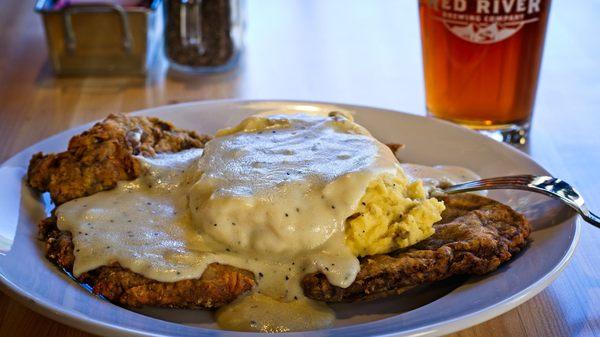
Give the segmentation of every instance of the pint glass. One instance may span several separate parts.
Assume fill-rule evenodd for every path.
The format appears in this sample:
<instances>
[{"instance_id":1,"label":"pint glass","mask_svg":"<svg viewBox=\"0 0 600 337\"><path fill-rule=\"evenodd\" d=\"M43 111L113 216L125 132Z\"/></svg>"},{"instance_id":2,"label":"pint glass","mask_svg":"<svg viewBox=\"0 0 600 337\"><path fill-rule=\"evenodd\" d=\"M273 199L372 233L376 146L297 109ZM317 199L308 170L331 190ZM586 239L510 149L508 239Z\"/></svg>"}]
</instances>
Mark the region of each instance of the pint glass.
<instances>
[{"instance_id":1,"label":"pint glass","mask_svg":"<svg viewBox=\"0 0 600 337\"><path fill-rule=\"evenodd\" d=\"M536 90L550 5L550 0L419 0L419 7L427 109L429 115L461 124L507 142L521 144L525 143L530 125Z\"/></svg>"}]
</instances>

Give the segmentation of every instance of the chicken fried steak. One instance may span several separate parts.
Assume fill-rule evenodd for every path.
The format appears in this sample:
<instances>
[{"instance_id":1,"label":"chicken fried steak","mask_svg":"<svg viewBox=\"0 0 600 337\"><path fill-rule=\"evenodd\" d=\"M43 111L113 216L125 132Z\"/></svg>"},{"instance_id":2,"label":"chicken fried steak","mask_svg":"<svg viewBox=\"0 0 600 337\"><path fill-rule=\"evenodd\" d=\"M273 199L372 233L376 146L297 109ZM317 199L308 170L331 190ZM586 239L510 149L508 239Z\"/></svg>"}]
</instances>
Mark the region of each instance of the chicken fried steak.
<instances>
[{"instance_id":1,"label":"chicken fried steak","mask_svg":"<svg viewBox=\"0 0 600 337\"><path fill-rule=\"evenodd\" d=\"M526 219L507 206L483 197L465 194L443 197L446 207L442 220L434 226L436 231L434 235L412 247L392 254L365 257L361 259L361 269L354 283L349 288L341 288L331 285L323 274L316 273L305 276L302 283L305 294L312 299L331 302L367 300L400 293L415 286L435 282L458 274L481 274L493 271L525 246L530 229ZM113 188L118 181L135 179L141 172L135 155L151 156L161 152L176 152L191 148L202 148L209 137L178 129L156 118L134 117L112 115L86 132L72 138L67 151L57 154L37 154L31 159L27 180L30 186L41 192L49 192L53 201L58 205L70 200ZM230 302L257 284L251 272L234 267L212 263L200 278L169 283L152 280L114 264L102 267L80 275L79 281L90 285L94 292L116 303L131 306L145 305L186 308L216 308ZM55 217L50 217L39 224L40 239L45 242L47 259L71 273L74 260L72 234L57 229Z\"/></svg>"},{"instance_id":2,"label":"chicken fried steak","mask_svg":"<svg viewBox=\"0 0 600 337\"><path fill-rule=\"evenodd\" d=\"M361 261L361 269L354 282L348 289L332 286L323 275L318 273L307 275L303 280L302 284L305 294L312 299L330 302L347 302L379 298L403 292L415 286L436 282L455 275L476 274L484 274L495 270L502 263L507 261L516 253L525 247L530 230L527 220L509 207L491 199L471 194L443 196L446 209L442 214L442 220L434 225L435 233L427 239L405 250L391 254L364 257Z\"/></svg>"},{"instance_id":3,"label":"chicken fried steak","mask_svg":"<svg viewBox=\"0 0 600 337\"><path fill-rule=\"evenodd\" d=\"M113 114L87 131L70 139L67 151L56 154L35 154L31 160L28 171L27 181L30 186L41 192L49 192L53 201L58 205L71 200L113 188L118 181L136 179L140 173L140 167L134 155L152 156L162 152L176 152L191 148L202 148L209 137L176 128L171 124L156 118L134 117ZM116 265L102 267L79 276L79 281L90 285L95 293L99 294L116 303L133 306L145 305L193 308L214 308L230 302L243 293L251 289L255 284L254 276L247 271L214 263L210 265L201 278L170 283L154 281ZM46 256L54 263L70 273L74 262L73 247L71 233L58 230L54 216L39 223L39 236L46 244Z\"/></svg>"}]
</instances>

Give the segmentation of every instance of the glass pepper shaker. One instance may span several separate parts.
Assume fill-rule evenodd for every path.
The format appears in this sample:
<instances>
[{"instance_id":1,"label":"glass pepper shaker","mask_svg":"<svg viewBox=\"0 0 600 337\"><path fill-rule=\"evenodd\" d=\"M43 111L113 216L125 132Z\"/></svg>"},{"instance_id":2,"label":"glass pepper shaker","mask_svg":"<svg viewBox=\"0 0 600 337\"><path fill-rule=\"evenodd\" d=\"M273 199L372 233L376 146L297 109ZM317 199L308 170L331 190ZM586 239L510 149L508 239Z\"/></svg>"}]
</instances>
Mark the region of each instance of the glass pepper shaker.
<instances>
[{"instance_id":1,"label":"glass pepper shaker","mask_svg":"<svg viewBox=\"0 0 600 337\"><path fill-rule=\"evenodd\" d=\"M240 0L165 0L165 53L172 67L178 70L204 73L226 71L236 65L242 49L244 24L243 20L242 5Z\"/></svg>"}]
</instances>

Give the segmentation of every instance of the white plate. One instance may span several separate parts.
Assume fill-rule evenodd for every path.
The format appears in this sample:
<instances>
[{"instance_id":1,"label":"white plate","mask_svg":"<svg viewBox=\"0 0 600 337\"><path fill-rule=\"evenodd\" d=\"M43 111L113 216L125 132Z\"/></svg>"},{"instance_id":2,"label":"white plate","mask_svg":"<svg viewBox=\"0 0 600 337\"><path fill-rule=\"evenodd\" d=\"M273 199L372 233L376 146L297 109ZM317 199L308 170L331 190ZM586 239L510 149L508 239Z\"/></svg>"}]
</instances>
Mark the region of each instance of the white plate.
<instances>
[{"instance_id":1,"label":"white plate","mask_svg":"<svg viewBox=\"0 0 600 337\"><path fill-rule=\"evenodd\" d=\"M569 261L577 244L580 228L574 215L565 207L542 196L524 192L500 191L489 195L526 214L534 226L533 241L525 251L495 272L485 276L456 279L400 296L362 304L334 305L338 318L334 328L312 332L319 336L404 336L409 335L430 336L448 333L474 325L506 312L538 293L557 277ZM30 157L37 152L55 152L64 150L70 137L90 126L86 125L56 135L19 153L0 166L0 215L0 282L2 290L16 297L33 310L61 322L92 333L109 336L238 336L247 334L217 330L209 312L145 308L136 312L114 305L94 296L66 276L43 257L43 247L36 239L36 223L44 217L44 202L22 182ZM440 121L387 110L339 104L281 101L215 101L168 106L141 111L135 114L157 116L173 122L177 126L210 134L219 128L235 123L247 115L268 110L312 111L346 110L355 114L357 121L365 126L382 141L407 144L401 158L406 161L430 165L437 164L460 165L470 168L485 177L526 173L548 174L543 168L521 152L463 128Z\"/></svg>"}]
</instances>

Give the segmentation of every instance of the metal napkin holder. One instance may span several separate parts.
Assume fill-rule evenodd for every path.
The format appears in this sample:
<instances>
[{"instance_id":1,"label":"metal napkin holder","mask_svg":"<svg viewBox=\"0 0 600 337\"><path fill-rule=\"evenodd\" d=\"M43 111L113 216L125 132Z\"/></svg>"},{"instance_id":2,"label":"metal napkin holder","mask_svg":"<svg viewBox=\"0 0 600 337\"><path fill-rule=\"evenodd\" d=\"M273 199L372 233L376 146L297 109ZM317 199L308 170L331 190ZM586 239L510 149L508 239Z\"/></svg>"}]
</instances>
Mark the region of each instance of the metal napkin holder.
<instances>
[{"instance_id":1,"label":"metal napkin holder","mask_svg":"<svg viewBox=\"0 0 600 337\"><path fill-rule=\"evenodd\" d=\"M55 9L53 0L36 0L35 9L42 17L44 23L49 53L55 72L60 75L115 75L119 74L142 75L147 72L162 41L163 20L161 0L151 0L147 6L124 7L113 3L100 3L69 5L63 8Z\"/></svg>"}]
</instances>

